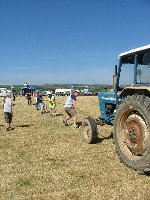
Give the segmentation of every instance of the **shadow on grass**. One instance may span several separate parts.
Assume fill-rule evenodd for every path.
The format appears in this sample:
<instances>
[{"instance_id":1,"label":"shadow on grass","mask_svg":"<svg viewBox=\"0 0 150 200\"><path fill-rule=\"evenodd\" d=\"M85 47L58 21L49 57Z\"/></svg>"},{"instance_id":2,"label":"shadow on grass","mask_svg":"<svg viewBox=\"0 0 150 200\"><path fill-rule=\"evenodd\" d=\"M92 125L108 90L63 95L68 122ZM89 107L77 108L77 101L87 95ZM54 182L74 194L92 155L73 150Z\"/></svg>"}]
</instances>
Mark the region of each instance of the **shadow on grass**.
<instances>
[{"instance_id":1,"label":"shadow on grass","mask_svg":"<svg viewBox=\"0 0 150 200\"><path fill-rule=\"evenodd\" d=\"M61 113L57 113L56 116L62 116L65 115Z\"/></svg>"},{"instance_id":2,"label":"shadow on grass","mask_svg":"<svg viewBox=\"0 0 150 200\"><path fill-rule=\"evenodd\" d=\"M60 113L56 113L55 117L56 115L56 117L59 116L63 116L65 114ZM46 111L46 113L50 113L50 111Z\"/></svg>"},{"instance_id":3,"label":"shadow on grass","mask_svg":"<svg viewBox=\"0 0 150 200\"><path fill-rule=\"evenodd\" d=\"M97 138L96 143L100 143L104 140L108 140L113 138L113 133L111 131L111 134L109 136L105 137L102 136L101 138Z\"/></svg>"},{"instance_id":4,"label":"shadow on grass","mask_svg":"<svg viewBox=\"0 0 150 200\"><path fill-rule=\"evenodd\" d=\"M21 127L23 128L26 127L24 128L32 126L34 124L25 124L21 125L17 125L16 127Z\"/></svg>"},{"instance_id":5,"label":"shadow on grass","mask_svg":"<svg viewBox=\"0 0 150 200\"><path fill-rule=\"evenodd\" d=\"M73 124L74 123L70 120L69 122L68 120L68 125L66 126L72 126ZM78 122L76 123L78 128L82 125L82 122Z\"/></svg>"},{"instance_id":6,"label":"shadow on grass","mask_svg":"<svg viewBox=\"0 0 150 200\"><path fill-rule=\"evenodd\" d=\"M82 124L82 122L77 122L77 126L80 127Z\"/></svg>"},{"instance_id":7,"label":"shadow on grass","mask_svg":"<svg viewBox=\"0 0 150 200\"><path fill-rule=\"evenodd\" d=\"M144 172L144 174L139 174L141 175L145 175L150 177L150 171L146 171L148 172Z\"/></svg>"}]
</instances>

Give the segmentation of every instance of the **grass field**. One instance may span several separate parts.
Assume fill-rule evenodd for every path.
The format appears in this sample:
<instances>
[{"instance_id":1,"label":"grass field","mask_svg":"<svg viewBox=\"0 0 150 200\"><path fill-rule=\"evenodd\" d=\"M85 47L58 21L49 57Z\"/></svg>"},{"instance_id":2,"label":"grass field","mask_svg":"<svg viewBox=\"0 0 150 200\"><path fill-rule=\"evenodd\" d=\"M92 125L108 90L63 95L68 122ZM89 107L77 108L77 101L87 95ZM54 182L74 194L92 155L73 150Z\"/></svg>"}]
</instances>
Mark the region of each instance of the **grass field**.
<instances>
[{"instance_id":1,"label":"grass field","mask_svg":"<svg viewBox=\"0 0 150 200\"><path fill-rule=\"evenodd\" d=\"M115 151L113 140L110 136L112 127L108 126L98 127L100 135L101 141L95 144L85 144L82 140L80 129L73 129L71 125L66 128L62 122L62 118L64 114L63 107L65 97L61 97L57 98L57 110L58 116L54 118L50 117L49 113L41 115L41 113L36 111L34 105L30 106L27 105L27 100L23 97L17 97L14 109L13 125L14 129L9 132L5 131L3 115L3 111L0 107L0 199L3 200L99 200L103 199L110 200L110 199L121 200L127 199L146 200L150 199L150 189L149 185L150 180L150 176L142 176L119 161L119 159ZM91 116L98 117L99 113L98 102L97 97L93 97L78 97L78 104L81 110L87 113ZM80 123L86 116L82 113L78 113Z\"/></svg>"}]
</instances>

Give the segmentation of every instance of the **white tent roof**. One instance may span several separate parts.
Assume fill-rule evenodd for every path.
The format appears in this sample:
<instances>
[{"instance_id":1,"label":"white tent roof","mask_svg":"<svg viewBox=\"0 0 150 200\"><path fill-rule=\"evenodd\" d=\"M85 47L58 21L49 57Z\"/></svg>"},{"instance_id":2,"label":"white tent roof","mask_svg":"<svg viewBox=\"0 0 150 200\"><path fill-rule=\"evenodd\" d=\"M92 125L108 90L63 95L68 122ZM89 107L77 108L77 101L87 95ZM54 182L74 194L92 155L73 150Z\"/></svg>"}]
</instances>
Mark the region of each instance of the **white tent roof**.
<instances>
[{"instance_id":1,"label":"white tent roof","mask_svg":"<svg viewBox=\"0 0 150 200\"><path fill-rule=\"evenodd\" d=\"M132 49L130 50L125 52L118 55L119 58L124 57L122 56L133 54L133 53L142 51L148 49L150 49L150 44L148 45L134 49Z\"/></svg>"}]
</instances>

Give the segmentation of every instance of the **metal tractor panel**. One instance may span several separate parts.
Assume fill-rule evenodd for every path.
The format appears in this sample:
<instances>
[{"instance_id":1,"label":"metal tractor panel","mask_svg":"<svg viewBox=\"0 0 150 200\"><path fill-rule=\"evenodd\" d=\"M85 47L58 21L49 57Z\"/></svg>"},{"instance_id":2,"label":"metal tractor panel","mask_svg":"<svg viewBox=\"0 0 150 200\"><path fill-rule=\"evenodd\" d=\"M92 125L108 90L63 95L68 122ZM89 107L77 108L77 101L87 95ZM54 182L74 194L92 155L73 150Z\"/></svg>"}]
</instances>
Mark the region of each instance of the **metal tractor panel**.
<instances>
[{"instance_id":1,"label":"metal tractor panel","mask_svg":"<svg viewBox=\"0 0 150 200\"><path fill-rule=\"evenodd\" d=\"M104 119L107 124L111 124L114 119L115 115L114 113L116 109L116 105L117 103L114 91L109 91L111 92L102 92L98 93L99 105L101 115L100 116L101 119Z\"/></svg>"}]
</instances>

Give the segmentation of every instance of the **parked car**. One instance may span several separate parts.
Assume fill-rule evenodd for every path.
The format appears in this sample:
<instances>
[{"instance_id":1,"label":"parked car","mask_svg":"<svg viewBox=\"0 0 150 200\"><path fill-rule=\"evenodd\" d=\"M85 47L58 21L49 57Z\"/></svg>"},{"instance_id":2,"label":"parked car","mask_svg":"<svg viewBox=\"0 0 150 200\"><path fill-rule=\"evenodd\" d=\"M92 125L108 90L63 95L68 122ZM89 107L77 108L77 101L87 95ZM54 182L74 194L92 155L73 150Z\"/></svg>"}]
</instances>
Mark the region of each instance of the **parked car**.
<instances>
[{"instance_id":1,"label":"parked car","mask_svg":"<svg viewBox=\"0 0 150 200\"><path fill-rule=\"evenodd\" d=\"M13 91L9 90L5 89L7 88L0 88L0 96L5 96L7 93L9 95L10 94L11 96L12 92Z\"/></svg>"}]
</instances>

